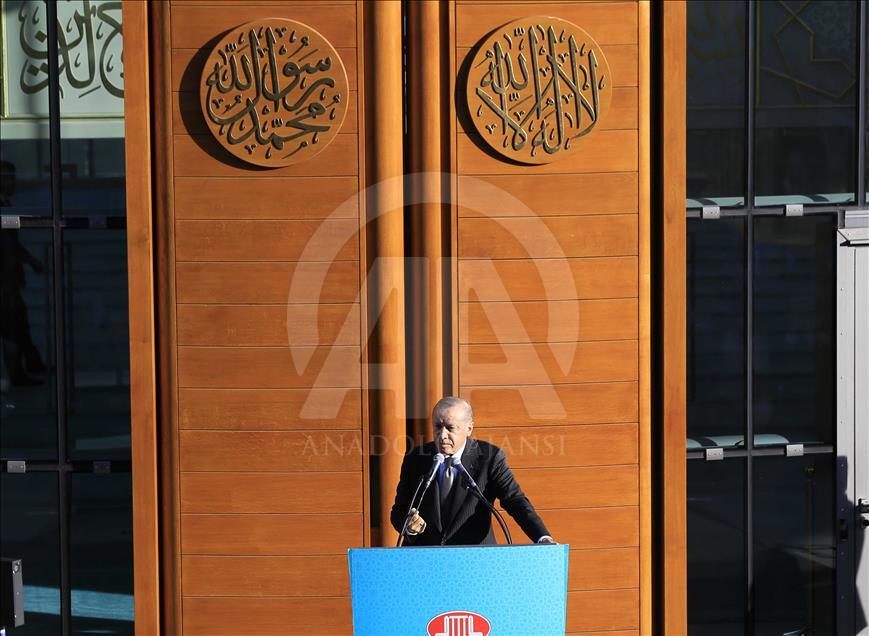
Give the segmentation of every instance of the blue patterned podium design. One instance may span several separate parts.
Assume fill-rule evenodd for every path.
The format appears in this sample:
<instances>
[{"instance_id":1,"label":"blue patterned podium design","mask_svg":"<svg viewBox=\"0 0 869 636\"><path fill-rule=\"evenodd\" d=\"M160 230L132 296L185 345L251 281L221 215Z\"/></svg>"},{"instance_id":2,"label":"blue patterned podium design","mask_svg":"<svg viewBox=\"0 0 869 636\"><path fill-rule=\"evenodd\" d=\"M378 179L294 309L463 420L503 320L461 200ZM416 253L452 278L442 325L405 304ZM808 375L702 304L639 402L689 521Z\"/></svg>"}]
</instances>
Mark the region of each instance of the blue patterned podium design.
<instances>
[{"instance_id":1,"label":"blue patterned podium design","mask_svg":"<svg viewBox=\"0 0 869 636\"><path fill-rule=\"evenodd\" d=\"M354 632L356 636L564 636L566 621L566 601L569 545L515 545L511 546L465 546L349 549L349 560ZM453 612L451 616L439 618L443 614Z\"/></svg>"}]
</instances>

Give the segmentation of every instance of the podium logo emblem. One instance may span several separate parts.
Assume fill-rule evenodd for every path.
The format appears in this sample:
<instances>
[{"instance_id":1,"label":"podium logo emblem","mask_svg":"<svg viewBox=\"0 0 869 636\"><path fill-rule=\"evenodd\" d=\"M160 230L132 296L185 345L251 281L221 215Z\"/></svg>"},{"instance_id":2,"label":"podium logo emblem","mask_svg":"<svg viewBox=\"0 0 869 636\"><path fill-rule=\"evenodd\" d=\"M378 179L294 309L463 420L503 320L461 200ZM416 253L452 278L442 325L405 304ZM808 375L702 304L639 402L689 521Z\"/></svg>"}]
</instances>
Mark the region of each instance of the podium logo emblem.
<instances>
[{"instance_id":1,"label":"podium logo emblem","mask_svg":"<svg viewBox=\"0 0 869 636\"><path fill-rule=\"evenodd\" d=\"M492 626L486 618L478 614L467 611L451 611L439 615L430 620L427 626L427 636L488 636Z\"/></svg>"}]
</instances>

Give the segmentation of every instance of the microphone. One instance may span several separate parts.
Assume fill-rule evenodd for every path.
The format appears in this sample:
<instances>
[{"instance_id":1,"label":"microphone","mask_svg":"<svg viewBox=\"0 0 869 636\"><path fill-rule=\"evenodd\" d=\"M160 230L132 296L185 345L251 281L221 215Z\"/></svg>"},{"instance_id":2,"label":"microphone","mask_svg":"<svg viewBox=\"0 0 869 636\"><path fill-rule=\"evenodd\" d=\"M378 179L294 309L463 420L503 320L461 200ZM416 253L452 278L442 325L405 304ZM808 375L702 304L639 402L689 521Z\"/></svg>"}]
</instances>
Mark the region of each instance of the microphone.
<instances>
[{"instance_id":1,"label":"microphone","mask_svg":"<svg viewBox=\"0 0 869 636\"><path fill-rule=\"evenodd\" d=\"M498 511L484 495L466 468L457 457L453 461L453 466L462 472L467 480L472 491L477 498L484 503L489 510L493 513L498 521L500 526L506 537L508 544L512 545L513 541L508 528L502 517Z\"/></svg>"},{"instance_id":2,"label":"microphone","mask_svg":"<svg viewBox=\"0 0 869 636\"><path fill-rule=\"evenodd\" d=\"M420 478L410 504L406 513L404 525L397 541L396 547L400 547L405 536L411 515L410 512L415 507L418 509L438 470L445 460L445 455L442 453L437 453L433 459L432 467L426 477ZM425 479L425 484L422 493L419 497L419 502L414 505L423 483L423 479Z\"/></svg>"}]
</instances>

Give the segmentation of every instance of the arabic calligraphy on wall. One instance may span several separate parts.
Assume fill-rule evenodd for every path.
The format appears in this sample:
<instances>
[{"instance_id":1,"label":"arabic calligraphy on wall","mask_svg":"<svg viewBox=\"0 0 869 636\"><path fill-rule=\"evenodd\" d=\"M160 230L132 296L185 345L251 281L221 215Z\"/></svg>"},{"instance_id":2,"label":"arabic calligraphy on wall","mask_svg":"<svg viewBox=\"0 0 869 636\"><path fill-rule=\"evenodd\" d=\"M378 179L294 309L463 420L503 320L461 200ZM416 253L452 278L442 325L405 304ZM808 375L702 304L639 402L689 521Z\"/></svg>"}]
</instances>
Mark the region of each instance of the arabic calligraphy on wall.
<instances>
[{"instance_id":1,"label":"arabic calligraphy on wall","mask_svg":"<svg viewBox=\"0 0 869 636\"><path fill-rule=\"evenodd\" d=\"M62 116L122 116L124 89L121 1L87 0L68 0L57 3L59 84ZM6 0L3 13L3 41L6 57L4 77L6 102L3 109L4 117L48 116L48 18L44 2Z\"/></svg>"},{"instance_id":2,"label":"arabic calligraphy on wall","mask_svg":"<svg viewBox=\"0 0 869 636\"><path fill-rule=\"evenodd\" d=\"M248 23L235 28L215 46L204 66L200 86L200 99L203 113L210 130L221 145L238 158L258 166L277 167L290 165L309 159L324 149L338 133L348 108L348 85L345 68L335 49L323 36L308 26L288 19L271 18Z\"/></svg>"},{"instance_id":3,"label":"arabic calligraphy on wall","mask_svg":"<svg viewBox=\"0 0 869 636\"><path fill-rule=\"evenodd\" d=\"M512 160L530 164L550 163L581 147L581 138L591 133L605 116L611 99L612 83L609 66L598 44L578 26L557 18L536 16L519 19L497 29L478 48L469 66L466 95L469 115L482 139L498 153Z\"/></svg>"}]
</instances>

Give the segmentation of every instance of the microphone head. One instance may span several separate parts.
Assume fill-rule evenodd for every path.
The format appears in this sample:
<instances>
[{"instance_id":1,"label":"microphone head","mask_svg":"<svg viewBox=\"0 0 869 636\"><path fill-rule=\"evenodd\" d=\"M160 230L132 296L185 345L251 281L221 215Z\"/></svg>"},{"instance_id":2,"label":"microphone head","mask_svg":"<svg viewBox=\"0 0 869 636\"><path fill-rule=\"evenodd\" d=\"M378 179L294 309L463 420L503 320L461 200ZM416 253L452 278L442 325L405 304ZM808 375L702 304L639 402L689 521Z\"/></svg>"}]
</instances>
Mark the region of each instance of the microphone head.
<instances>
[{"instance_id":1,"label":"microphone head","mask_svg":"<svg viewBox=\"0 0 869 636\"><path fill-rule=\"evenodd\" d=\"M446 458L444 454L442 453L437 453L434 457L433 461L436 466L439 466L444 463L444 462Z\"/></svg>"}]
</instances>

